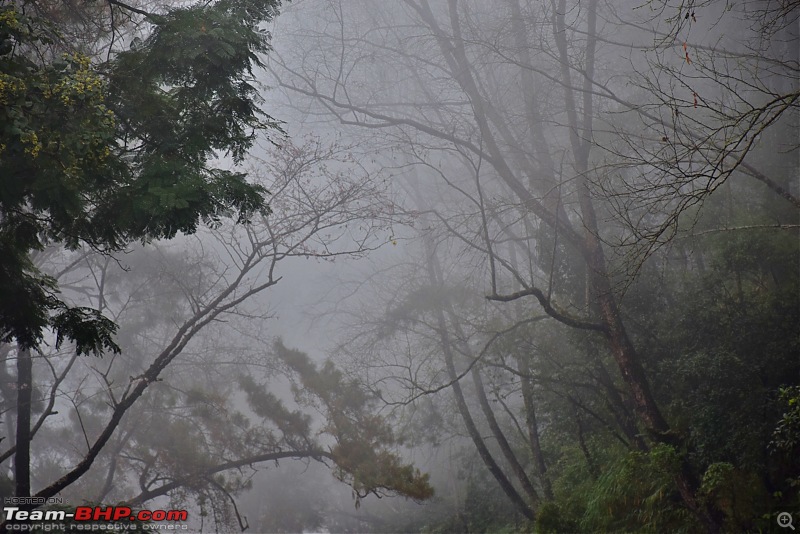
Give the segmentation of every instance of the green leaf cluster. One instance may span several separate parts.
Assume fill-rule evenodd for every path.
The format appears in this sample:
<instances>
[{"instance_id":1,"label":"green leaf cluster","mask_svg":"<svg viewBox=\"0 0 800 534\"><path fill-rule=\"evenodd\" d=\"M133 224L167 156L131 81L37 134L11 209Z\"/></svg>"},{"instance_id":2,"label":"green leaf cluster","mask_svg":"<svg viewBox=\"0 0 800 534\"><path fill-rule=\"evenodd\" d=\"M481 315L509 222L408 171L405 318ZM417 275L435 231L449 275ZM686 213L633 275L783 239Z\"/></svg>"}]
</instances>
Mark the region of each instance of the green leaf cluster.
<instances>
[{"instance_id":1,"label":"green leaf cluster","mask_svg":"<svg viewBox=\"0 0 800 534\"><path fill-rule=\"evenodd\" d=\"M90 321L86 311L69 311L54 280L38 272L29 255L55 243L71 248L86 246L113 252L136 240L146 241L195 232L200 223L213 224L230 214L245 222L254 212L268 210L266 189L248 182L244 174L212 165L213 158L227 154L240 163L261 130L281 131L278 122L259 109L260 100L253 82L253 70L261 65L260 55L269 51L269 34L260 27L276 15L279 1L225 0L177 8L147 17L148 37L132 49L110 54L103 63L77 51L57 52L64 44L58 22L40 16L23 1L6 3L0 9L0 339L32 348L42 341L46 329L54 329L59 343L67 339L78 342L79 351L112 348L109 325L96 316ZM114 25L113 20L98 20L99 25Z\"/></svg>"}]
</instances>

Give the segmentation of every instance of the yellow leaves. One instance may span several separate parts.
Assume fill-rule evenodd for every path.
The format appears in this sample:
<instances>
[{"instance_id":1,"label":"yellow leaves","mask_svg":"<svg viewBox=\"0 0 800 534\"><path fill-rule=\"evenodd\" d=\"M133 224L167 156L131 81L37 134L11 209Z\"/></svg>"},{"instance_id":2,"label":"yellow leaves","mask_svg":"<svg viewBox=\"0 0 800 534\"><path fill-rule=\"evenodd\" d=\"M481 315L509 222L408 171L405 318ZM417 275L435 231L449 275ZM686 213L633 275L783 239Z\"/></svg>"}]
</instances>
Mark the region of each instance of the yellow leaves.
<instances>
[{"instance_id":1,"label":"yellow leaves","mask_svg":"<svg viewBox=\"0 0 800 534\"><path fill-rule=\"evenodd\" d=\"M0 27L5 27L11 30L16 30L19 26L19 21L17 17L17 14L14 8L9 6L8 8L0 10Z\"/></svg>"},{"instance_id":2,"label":"yellow leaves","mask_svg":"<svg viewBox=\"0 0 800 534\"><path fill-rule=\"evenodd\" d=\"M86 168L95 168L105 163L114 148L108 144L115 132L115 114L105 106L106 84L93 67L89 57L79 54L69 54L62 58L66 61L24 74L0 72L0 118L9 124L4 130L4 157L23 157L31 166L36 159L36 165L48 168L55 160L65 176L80 176Z\"/></svg>"},{"instance_id":3,"label":"yellow leaves","mask_svg":"<svg viewBox=\"0 0 800 534\"><path fill-rule=\"evenodd\" d=\"M24 152L31 155L34 158L36 158L41 150L42 146L36 133L32 131L28 131L20 134L20 141L25 145Z\"/></svg>"},{"instance_id":4,"label":"yellow leaves","mask_svg":"<svg viewBox=\"0 0 800 534\"><path fill-rule=\"evenodd\" d=\"M64 58L68 60L75 65L79 66L80 70L88 71L91 64L91 59L86 55L76 52L71 54L65 54Z\"/></svg>"},{"instance_id":5,"label":"yellow leaves","mask_svg":"<svg viewBox=\"0 0 800 534\"><path fill-rule=\"evenodd\" d=\"M62 56L75 69L60 80L57 84L44 90L45 99L59 98L63 106L72 106L76 101L97 100L102 100L103 96L104 82L100 77L91 67L91 60L87 56L77 53Z\"/></svg>"},{"instance_id":6,"label":"yellow leaves","mask_svg":"<svg viewBox=\"0 0 800 534\"><path fill-rule=\"evenodd\" d=\"M19 78L4 73L0 73L0 104L9 104L9 99L17 96L25 92L26 88L24 81Z\"/></svg>"}]
</instances>

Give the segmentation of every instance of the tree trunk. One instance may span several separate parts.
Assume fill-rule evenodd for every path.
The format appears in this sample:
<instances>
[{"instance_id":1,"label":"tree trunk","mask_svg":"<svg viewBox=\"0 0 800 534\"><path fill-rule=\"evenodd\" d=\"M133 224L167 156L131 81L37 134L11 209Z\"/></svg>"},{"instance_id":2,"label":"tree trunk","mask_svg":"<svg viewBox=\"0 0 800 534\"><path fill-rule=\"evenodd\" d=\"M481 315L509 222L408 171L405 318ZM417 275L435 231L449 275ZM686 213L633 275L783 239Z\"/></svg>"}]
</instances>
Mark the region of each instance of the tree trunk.
<instances>
[{"instance_id":1,"label":"tree trunk","mask_svg":"<svg viewBox=\"0 0 800 534\"><path fill-rule=\"evenodd\" d=\"M32 361L30 349L18 349L17 354L17 407L16 430L16 452L14 458L15 488L15 497L29 497L31 489L30 482L30 430L32 386Z\"/></svg>"},{"instance_id":2,"label":"tree trunk","mask_svg":"<svg viewBox=\"0 0 800 534\"><path fill-rule=\"evenodd\" d=\"M539 497L534 488L522 465L521 465L499 425L486 396L484 385L477 366L472 369L471 373L480 405L491 430L492 434L497 441L503 455L510 466L512 471L528 497L531 501L533 507L538 506L539 501Z\"/></svg>"},{"instance_id":3,"label":"tree trunk","mask_svg":"<svg viewBox=\"0 0 800 534\"><path fill-rule=\"evenodd\" d=\"M553 500L553 496L552 489L540 443L536 413L535 400L533 386L532 382L530 378L531 372L529 364L524 356L518 356L517 360L520 373L521 388L526 416L526 424L528 432L529 445L531 449L535 467L540 478L546 499Z\"/></svg>"},{"instance_id":4,"label":"tree trunk","mask_svg":"<svg viewBox=\"0 0 800 534\"><path fill-rule=\"evenodd\" d=\"M459 382L454 360L454 352L448 331L447 321L443 310L439 307L436 311L437 328L448 376L452 383L452 387L457 407L468 433L482 460L503 491L519 511L529 520L535 520L535 514L533 509L517 491L497 463L485 443L471 415ZM431 284L436 286L441 285L441 279L436 265L435 248L429 236L425 236L425 240L427 257L426 261L429 280Z\"/></svg>"}]
</instances>

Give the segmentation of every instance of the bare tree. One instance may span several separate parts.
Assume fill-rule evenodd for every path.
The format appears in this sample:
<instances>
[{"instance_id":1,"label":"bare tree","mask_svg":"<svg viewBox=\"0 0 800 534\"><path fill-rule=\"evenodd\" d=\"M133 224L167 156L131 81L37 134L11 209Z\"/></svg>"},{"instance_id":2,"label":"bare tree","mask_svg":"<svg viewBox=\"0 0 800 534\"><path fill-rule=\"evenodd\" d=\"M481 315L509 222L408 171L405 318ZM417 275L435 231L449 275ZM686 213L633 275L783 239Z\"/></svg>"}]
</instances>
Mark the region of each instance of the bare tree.
<instances>
[{"instance_id":1,"label":"bare tree","mask_svg":"<svg viewBox=\"0 0 800 534\"><path fill-rule=\"evenodd\" d=\"M643 259L671 238L684 214L732 176L750 177L795 208L800 205L785 177L769 176L753 161L753 147L766 131L788 121L797 108L796 87L784 82L797 74L797 61L773 40L774 60L748 50L730 50L717 43L692 42L691 25L707 30L706 39L728 28L725 21L712 22L716 4L704 4L705 13L685 5L679 22L658 18L673 7L665 7L650 19L636 20L633 4L621 9L595 1L585 4L556 0L544 4L511 0L500 7L468 2L409 0L378 12L366 4L323 3L318 26L311 15L295 41L270 64L273 74L295 103L303 100L314 117L327 116L361 135L385 134L378 142L404 154L401 165L386 156L385 166L425 168L425 176L438 182L437 194L448 188L465 203L430 207L454 242L482 257L487 297L496 302L514 302L532 297L546 315L568 327L591 334L604 349L594 355L597 370L603 354L611 355L626 391L618 396L610 376L597 375L615 405L616 425L636 447L645 447L636 426L641 426L650 441L679 447L684 440L669 424L653 393L641 351L623 314L620 300L631 278L619 278L620 273L635 275ZM697 498L697 476L686 463L674 479L685 505L715 531L720 519ZM621 28L632 29L633 42L616 40ZM786 24L787 43L797 41ZM438 327L457 337L452 325ZM627 256L621 245L630 245L635 251ZM632 405L637 423L625 414Z\"/></svg>"},{"instance_id":2,"label":"bare tree","mask_svg":"<svg viewBox=\"0 0 800 534\"><path fill-rule=\"evenodd\" d=\"M285 390L287 378L312 380L313 364L292 370L270 353L271 337L263 332L272 311L262 295L281 281L283 266L308 258L327 261L362 257L387 241L392 225L399 220L383 182L355 158L348 148L309 140L302 147L288 143L271 151L270 159L253 163L253 173L271 193L272 215L262 215L243 226L227 221L179 242L158 244L117 257L94 253L48 254L40 259L72 301L92 306L119 323L121 352L104 358L76 357L64 348L21 358L18 350L6 353L3 366L15 360L32 364L38 387L25 389L33 409L19 411L35 415L27 435L33 454L25 465L34 467L33 490L37 497L50 497L70 490L76 495L141 504L160 495L204 495L216 502L230 502L237 517L234 495L246 487L256 465L287 458L303 458L328 463L363 496L372 492L398 492L424 499L427 486L423 476L403 466L387 448L392 439L383 433L359 445L381 451L381 456L348 458L356 432L365 432L361 424L377 425L381 419L357 412L370 409L366 398L350 410L364 421L345 428L335 423L337 405L324 402L331 393L308 386L307 393L323 404L318 409L333 421L326 427L329 439L317 437L320 424L305 414L301 397L295 406L284 405L269 389ZM365 479L360 474L367 462L385 463L382 477ZM0 457L20 463L19 438ZM242 389L254 398L247 410L240 407ZM229 473L224 484L215 474Z\"/></svg>"}]
</instances>

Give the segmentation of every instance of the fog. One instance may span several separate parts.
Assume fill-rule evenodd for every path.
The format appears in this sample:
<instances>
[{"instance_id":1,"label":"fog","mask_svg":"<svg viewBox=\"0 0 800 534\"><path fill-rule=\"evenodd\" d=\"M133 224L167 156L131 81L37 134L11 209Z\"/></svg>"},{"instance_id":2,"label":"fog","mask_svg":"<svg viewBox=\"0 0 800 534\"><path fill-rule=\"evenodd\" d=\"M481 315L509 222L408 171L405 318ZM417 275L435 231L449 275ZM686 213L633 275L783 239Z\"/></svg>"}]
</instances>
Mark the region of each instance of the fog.
<instances>
[{"instance_id":1,"label":"fog","mask_svg":"<svg viewBox=\"0 0 800 534\"><path fill-rule=\"evenodd\" d=\"M0 149L0 398L0 479L6 529L44 528L29 512L95 506L187 511L183 519L97 517L96 528L147 530L155 523L192 532L771 532L800 520L800 7L797 2L497 0L334 0L100 3L86 6L29 0L0 6L0 99L5 114ZM64 531L86 526L75 519L51 525Z\"/></svg>"}]
</instances>

